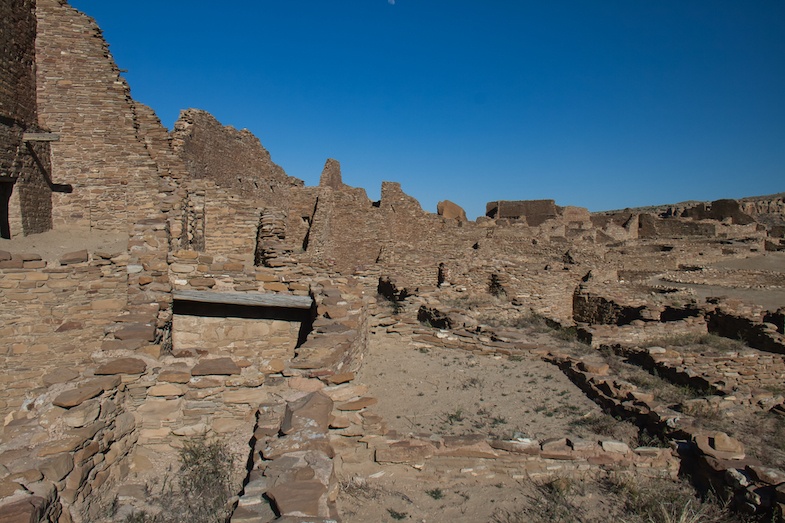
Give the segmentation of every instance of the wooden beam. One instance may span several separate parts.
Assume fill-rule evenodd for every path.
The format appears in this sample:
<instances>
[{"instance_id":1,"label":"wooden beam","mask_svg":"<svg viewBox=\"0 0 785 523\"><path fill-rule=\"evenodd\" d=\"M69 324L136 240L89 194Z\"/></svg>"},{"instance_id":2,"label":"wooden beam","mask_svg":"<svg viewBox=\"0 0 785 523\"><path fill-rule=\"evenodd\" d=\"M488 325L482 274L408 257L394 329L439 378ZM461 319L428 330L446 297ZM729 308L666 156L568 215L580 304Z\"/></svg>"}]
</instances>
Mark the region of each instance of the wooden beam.
<instances>
[{"instance_id":1,"label":"wooden beam","mask_svg":"<svg viewBox=\"0 0 785 523\"><path fill-rule=\"evenodd\" d=\"M266 293L226 293L206 291L184 290L173 292L173 298L176 300L218 304L289 308L304 309L310 309L313 303L312 297L306 296L300 296Z\"/></svg>"},{"instance_id":2,"label":"wooden beam","mask_svg":"<svg viewBox=\"0 0 785 523\"><path fill-rule=\"evenodd\" d=\"M0 182L5 183L16 183L18 177L14 176L4 176L0 175Z\"/></svg>"},{"instance_id":3,"label":"wooden beam","mask_svg":"<svg viewBox=\"0 0 785 523\"><path fill-rule=\"evenodd\" d=\"M25 132L23 135L23 141L28 142L51 142L60 140L60 135L56 133L32 133Z\"/></svg>"}]
</instances>

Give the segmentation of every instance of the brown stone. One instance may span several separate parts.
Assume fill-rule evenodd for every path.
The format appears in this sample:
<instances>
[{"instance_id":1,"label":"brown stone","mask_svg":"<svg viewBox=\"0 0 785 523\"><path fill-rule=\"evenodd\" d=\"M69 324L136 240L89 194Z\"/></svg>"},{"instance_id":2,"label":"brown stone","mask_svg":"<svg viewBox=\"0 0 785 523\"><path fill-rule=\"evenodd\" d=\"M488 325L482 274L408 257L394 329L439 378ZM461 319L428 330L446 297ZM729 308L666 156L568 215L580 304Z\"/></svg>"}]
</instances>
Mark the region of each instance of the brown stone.
<instances>
[{"instance_id":1,"label":"brown stone","mask_svg":"<svg viewBox=\"0 0 785 523\"><path fill-rule=\"evenodd\" d=\"M72 428L77 428L82 427L94 421L98 418L101 408L99 400L91 400L81 403L81 404L70 409L61 416L66 425Z\"/></svg>"},{"instance_id":2,"label":"brown stone","mask_svg":"<svg viewBox=\"0 0 785 523\"><path fill-rule=\"evenodd\" d=\"M712 436L705 434L699 434L694 437L695 443L701 453L722 460L741 460L745 458L745 452L742 444L724 433L719 432Z\"/></svg>"},{"instance_id":3,"label":"brown stone","mask_svg":"<svg viewBox=\"0 0 785 523\"><path fill-rule=\"evenodd\" d=\"M304 481L298 481L277 485L265 493L273 500L279 513L284 516L289 515L311 517L309 516L326 517L330 515L323 510L319 510L321 506L326 506L326 500L321 499L327 492L327 487L317 480L308 480Z\"/></svg>"},{"instance_id":4,"label":"brown stone","mask_svg":"<svg viewBox=\"0 0 785 523\"><path fill-rule=\"evenodd\" d=\"M81 263L87 262L89 258L88 250L82 250L68 253L61 256L59 261L61 265L65 265Z\"/></svg>"},{"instance_id":5,"label":"brown stone","mask_svg":"<svg viewBox=\"0 0 785 523\"><path fill-rule=\"evenodd\" d=\"M448 200L437 202L437 214L444 217L446 219L454 220L463 222L467 221L466 213L462 207Z\"/></svg>"},{"instance_id":6,"label":"brown stone","mask_svg":"<svg viewBox=\"0 0 785 523\"><path fill-rule=\"evenodd\" d=\"M196 277L189 280L190 285L196 287L207 287L212 288L216 284L216 280L213 278L200 277Z\"/></svg>"},{"instance_id":7,"label":"brown stone","mask_svg":"<svg viewBox=\"0 0 785 523\"><path fill-rule=\"evenodd\" d=\"M375 398L366 396L358 399L349 401L336 405L336 409L343 411L358 411L370 406L375 405L379 401Z\"/></svg>"},{"instance_id":8,"label":"brown stone","mask_svg":"<svg viewBox=\"0 0 785 523\"><path fill-rule=\"evenodd\" d=\"M540 444L537 440L529 439L519 439L517 440L493 440L490 442L490 446L495 449L504 450L508 452L530 454L539 454L541 449Z\"/></svg>"},{"instance_id":9,"label":"brown stone","mask_svg":"<svg viewBox=\"0 0 785 523\"><path fill-rule=\"evenodd\" d=\"M24 498L6 504L0 505L0 520L4 523L27 523L38 522L44 511L47 503L44 498L37 496L25 496Z\"/></svg>"},{"instance_id":10,"label":"brown stone","mask_svg":"<svg viewBox=\"0 0 785 523\"><path fill-rule=\"evenodd\" d=\"M70 453L62 453L44 461L39 467L45 478L50 481L55 482L60 481L68 475L74 467L74 460Z\"/></svg>"},{"instance_id":11,"label":"brown stone","mask_svg":"<svg viewBox=\"0 0 785 523\"><path fill-rule=\"evenodd\" d=\"M85 327L81 322L73 321L66 321L59 326L56 330L56 332L65 332L75 330L79 330Z\"/></svg>"},{"instance_id":12,"label":"brown stone","mask_svg":"<svg viewBox=\"0 0 785 523\"><path fill-rule=\"evenodd\" d=\"M102 365L95 370L95 375L137 374L141 374L146 371L147 365L143 360L135 358L121 358L116 360L110 361Z\"/></svg>"},{"instance_id":13,"label":"brown stone","mask_svg":"<svg viewBox=\"0 0 785 523\"><path fill-rule=\"evenodd\" d=\"M191 375L188 371L172 370L163 370L157 377L158 381L176 383L187 383L191 380Z\"/></svg>"},{"instance_id":14,"label":"brown stone","mask_svg":"<svg viewBox=\"0 0 785 523\"><path fill-rule=\"evenodd\" d=\"M64 383L78 378L80 374L75 370L61 367L43 376L42 380L44 385L48 387L55 384Z\"/></svg>"},{"instance_id":15,"label":"brown stone","mask_svg":"<svg viewBox=\"0 0 785 523\"><path fill-rule=\"evenodd\" d=\"M154 325L138 324L131 324L118 330L113 333L115 338L121 340L142 340L151 342L155 340L156 334L156 328Z\"/></svg>"},{"instance_id":16,"label":"brown stone","mask_svg":"<svg viewBox=\"0 0 785 523\"><path fill-rule=\"evenodd\" d=\"M355 372L346 372L344 373L336 374L326 377L325 379L329 384L333 385L337 385L345 383L351 381L355 379Z\"/></svg>"},{"instance_id":17,"label":"brown stone","mask_svg":"<svg viewBox=\"0 0 785 523\"><path fill-rule=\"evenodd\" d=\"M66 391L57 396L52 403L57 406L65 408L71 408L79 405L89 399L99 395L104 391L102 387L95 385L90 385Z\"/></svg>"},{"instance_id":18,"label":"brown stone","mask_svg":"<svg viewBox=\"0 0 785 523\"><path fill-rule=\"evenodd\" d=\"M235 375L241 373L241 368L230 358L224 357L222 358L218 358L202 360L192 368L191 373L192 376L220 375Z\"/></svg>"},{"instance_id":19,"label":"brown stone","mask_svg":"<svg viewBox=\"0 0 785 523\"><path fill-rule=\"evenodd\" d=\"M281 432L284 434L290 434L306 428L319 432L327 432L329 425L329 420L333 407L333 401L327 396L320 392L312 392L302 398L287 403L286 409L281 426Z\"/></svg>"},{"instance_id":20,"label":"brown stone","mask_svg":"<svg viewBox=\"0 0 785 523\"><path fill-rule=\"evenodd\" d=\"M420 462L433 456L436 450L434 446L426 442L406 440L392 444L387 448L378 448L375 452L375 461L381 463L403 463Z\"/></svg>"}]
</instances>

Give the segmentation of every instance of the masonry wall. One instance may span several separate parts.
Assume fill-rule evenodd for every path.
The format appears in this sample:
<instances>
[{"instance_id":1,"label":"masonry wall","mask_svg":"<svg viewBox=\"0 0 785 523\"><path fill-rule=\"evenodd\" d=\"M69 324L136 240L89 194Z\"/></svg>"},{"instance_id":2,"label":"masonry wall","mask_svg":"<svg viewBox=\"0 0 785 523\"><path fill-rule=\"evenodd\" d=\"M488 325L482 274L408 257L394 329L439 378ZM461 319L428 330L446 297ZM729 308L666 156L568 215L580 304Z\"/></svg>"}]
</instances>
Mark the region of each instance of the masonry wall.
<instances>
[{"instance_id":1,"label":"masonry wall","mask_svg":"<svg viewBox=\"0 0 785 523\"><path fill-rule=\"evenodd\" d=\"M136 133L136 118L128 86L111 57L100 30L92 19L58 0L39 0L37 4L38 35L36 41L36 71L38 87L38 106L41 124L52 131L60 134L60 140L52 145L52 182L72 185L73 193L55 192L53 199L53 220L55 228L92 228L126 232L129 218L138 219L128 207L149 200L149 184L157 179L157 169Z\"/></svg>"},{"instance_id":2,"label":"masonry wall","mask_svg":"<svg viewBox=\"0 0 785 523\"><path fill-rule=\"evenodd\" d=\"M36 106L36 81L34 71L36 22L35 15L35 2L31 0L15 0L3 3L0 7L0 232L2 237L39 233L50 229L52 225L51 208L51 193L46 177L49 170L49 145L45 143L24 143L22 134L39 130Z\"/></svg>"}]
</instances>

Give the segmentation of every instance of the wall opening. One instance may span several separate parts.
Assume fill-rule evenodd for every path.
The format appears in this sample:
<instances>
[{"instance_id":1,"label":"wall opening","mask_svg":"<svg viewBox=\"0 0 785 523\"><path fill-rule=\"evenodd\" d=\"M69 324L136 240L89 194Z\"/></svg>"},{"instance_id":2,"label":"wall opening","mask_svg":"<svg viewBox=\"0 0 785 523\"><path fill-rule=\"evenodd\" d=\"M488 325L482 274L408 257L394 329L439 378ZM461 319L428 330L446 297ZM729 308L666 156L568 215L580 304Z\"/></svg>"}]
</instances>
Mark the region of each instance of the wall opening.
<instances>
[{"instance_id":1,"label":"wall opening","mask_svg":"<svg viewBox=\"0 0 785 523\"><path fill-rule=\"evenodd\" d=\"M10 198L13 191L13 183L5 182L0 182L0 238L7 239L11 239L11 232L9 215L10 209Z\"/></svg>"},{"instance_id":2,"label":"wall opening","mask_svg":"<svg viewBox=\"0 0 785 523\"><path fill-rule=\"evenodd\" d=\"M202 292L199 297L201 301L195 301L189 298L175 295L173 306L172 335L172 354L179 355L221 353L259 363L263 360L280 359L287 361L294 357L296 348L304 342L312 329L316 310L310 297L287 297L279 295L266 295L279 298L299 298L301 302L292 307L282 304L262 304L226 303L226 294ZM246 295L235 293L234 298L246 296L263 299L265 295ZM205 301L211 299L210 293L214 295L214 301Z\"/></svg>"}]
</instances>

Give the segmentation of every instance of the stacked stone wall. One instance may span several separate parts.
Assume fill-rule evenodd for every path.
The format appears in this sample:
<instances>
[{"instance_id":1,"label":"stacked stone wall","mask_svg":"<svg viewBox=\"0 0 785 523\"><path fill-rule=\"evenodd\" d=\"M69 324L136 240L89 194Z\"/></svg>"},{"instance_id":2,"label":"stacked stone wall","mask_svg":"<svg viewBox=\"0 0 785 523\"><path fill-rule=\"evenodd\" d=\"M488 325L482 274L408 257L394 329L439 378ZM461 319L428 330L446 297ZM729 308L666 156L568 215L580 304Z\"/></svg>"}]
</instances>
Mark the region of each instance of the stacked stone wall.
<instances>
[{"instance_id":1,"label":"stacked stone wall","mask_svg":"<svg viewBox=\"0 0 785 523\"><path fill-rule=\"evenodd\" d=\"M105 328L126 310L127 298L126 256L118 253L94 253L88 262L86 251L82 256L83 261L67 265L41 260L39 255L10 253L9 260L0 262L0 315L3 319L0 335L7 343L3 358L3 366L6 371L0 379L5 392L0 402L0 412L4 417L46 391L45 376L63 369L79 369L89 362L93 352L100 349Z\"/></svg>"},{"instance_id":2,"label":"stacked stone wall","mask_svg":"<svg viewBox=\"0 0 785 523\"><path fill-rule=\"evenodd\" d=\"M17 0L4 3L0 8L0 200L0 227L4 237L44 232L52 228L51 190L47 180L50 171L49 146L47 142L29 142L23 140L23 133L39 131L36 98L36 81L34 72L36 24L35 13L35 2L31 0Z\"/></svg>"},{"instance_id":3,"label":"stacked stone wall","mask_svg":"<svg viewBox=\"0 0 785 523\"><path fill-rule=\"evenodd\" d=\"M114 62L99 29L93 20L58 0L39 0L37 4L36 75L38 90L38 108L41 125L60 135L60 140L52 145L52 182L72 186L73 193L57 192L53 195L53 223L55 228L94 228L116 231L128 231L128 222L137 218L136 211L128 208L141 203L154 203L149 199L151 184L157 179L157 169L136 133L137 122L128 86Z\"/></svg>"}]
</instances>

